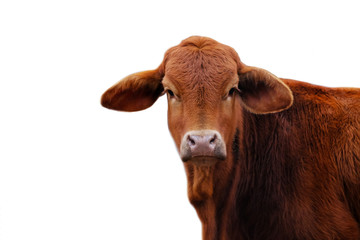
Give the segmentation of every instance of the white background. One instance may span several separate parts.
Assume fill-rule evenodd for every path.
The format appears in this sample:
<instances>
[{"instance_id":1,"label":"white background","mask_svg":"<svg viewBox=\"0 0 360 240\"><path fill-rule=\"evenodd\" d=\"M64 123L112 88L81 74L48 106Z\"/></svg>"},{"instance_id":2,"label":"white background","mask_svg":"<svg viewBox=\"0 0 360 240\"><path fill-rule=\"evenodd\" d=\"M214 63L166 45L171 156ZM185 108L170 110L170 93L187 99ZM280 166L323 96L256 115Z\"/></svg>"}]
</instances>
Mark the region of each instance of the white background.
<instances>
[{"instance_id":1,"label":"white background","mask_svg":"<svg viewBox=\"0 0 360 240\"><path fill-rule=\"evenodd\" d=\"M264 68L281 77L286 77L328 86L360 86L359 66L360 46L360 18L358 1L227 1L203 1L187 0L177 1L143 0L121 1L10 1L2 0L0 4L0 215L0 240L107 239L201 239L201 225L194 210L187 200L185 173L167 128L166 113L166 99L162 98L150 109L136 113L121 113L101 108L99 101L101 94L118 80L131 73L155 68L159 65L166 50L190 35L209 36L236 49L244 63Z\"/></svg>"}]
</instances>

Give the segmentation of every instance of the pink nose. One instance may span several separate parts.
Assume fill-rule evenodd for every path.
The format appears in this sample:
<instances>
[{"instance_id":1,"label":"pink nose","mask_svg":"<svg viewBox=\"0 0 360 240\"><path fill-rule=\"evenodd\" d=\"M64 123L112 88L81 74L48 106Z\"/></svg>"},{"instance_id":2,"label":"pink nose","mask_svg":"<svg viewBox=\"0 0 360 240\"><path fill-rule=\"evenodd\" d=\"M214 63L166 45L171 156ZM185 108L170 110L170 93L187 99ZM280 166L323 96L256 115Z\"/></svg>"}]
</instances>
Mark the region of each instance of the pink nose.
<instances>
[{"instance_id":1,"label":"pink nose","mask_svg":"<svg viewBox=\"0 0 360 240\"><path fill-rule=\"evenodd\" d=\"M185 162L190 159L202 157L200 158L215 158L221 160L226 158L226 152L225 145L222 139L220 134L216 131L212 130L201 130L199 131L193 131L187 132L183 138L180 149L180 155L181 159Z\"/></svg>"}]
</instances>

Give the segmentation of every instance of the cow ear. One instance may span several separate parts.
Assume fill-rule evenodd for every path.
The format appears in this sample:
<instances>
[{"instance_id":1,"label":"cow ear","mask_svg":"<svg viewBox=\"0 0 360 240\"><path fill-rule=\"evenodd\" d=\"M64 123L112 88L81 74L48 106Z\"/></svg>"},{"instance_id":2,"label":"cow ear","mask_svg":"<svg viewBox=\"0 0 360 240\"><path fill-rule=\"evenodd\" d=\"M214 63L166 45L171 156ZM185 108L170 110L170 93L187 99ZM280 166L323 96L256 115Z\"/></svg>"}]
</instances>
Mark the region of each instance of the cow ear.
<instances>
[{"instance_id":1,"label":"cow ear","mask_svg":"<svg viewBox=\"0 0 360 240\"><path fill-rule=\"evenodd\" d=\"M158 98L162 93L164 89L161 82L163 76L158 69L155 70L145 71L132 74L126 77L111 87L102 95L101 99L101 103L104 107L115 110L124 111L138 111L143 110L153 105L153 104Z\"/></svg>"},{"instance_id":2,"label":"cow ear","mask_svg":"<svg viewBox=\"0 0 360 240\"><path fill-rule=\"evenodd\" d=\"M293 95L290 89L284 82L274 75L267 71L263 69L252 67L244 66L239 73L239 86L240 94L242 101L244 105L250 112L258 114L263 114L279 112L285 110L291 106L293 102Z\"/></svg>"}]
</instances>

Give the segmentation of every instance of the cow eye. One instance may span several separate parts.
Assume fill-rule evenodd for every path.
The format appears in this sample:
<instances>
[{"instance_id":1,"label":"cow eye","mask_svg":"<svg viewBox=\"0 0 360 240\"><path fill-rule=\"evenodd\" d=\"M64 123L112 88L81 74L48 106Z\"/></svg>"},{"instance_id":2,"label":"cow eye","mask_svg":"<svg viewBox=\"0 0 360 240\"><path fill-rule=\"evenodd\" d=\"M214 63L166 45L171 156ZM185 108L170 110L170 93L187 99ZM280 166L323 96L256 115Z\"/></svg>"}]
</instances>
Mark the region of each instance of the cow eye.
<instances>
[{"instance_id":1,"label":"cow eye","mask_svg":"<svg viewBox=\"0 0 360 240\"><path fill-rule=\"evenodd\" d=\"M224 100L231 99L229 98L233 97L236 91L238 91L240 90L236 87L234 87L230 89L223 97Z\"/></svg>"},{"instance_id":2,"label":"cow eye","mask_svg":"<svg viewBox=\"0 0 360 240\"><path fill-rule=\"evenodd\" d=\"M174 99L178 101L180 101L180 100L179 96L174 93L173 91L166 87L165 88L162 94L165 94L166 93L169 98L170 99Z\"/></svg>"},{"instance_id":3,"label":"cow eye","mask_svg":"<svg viewBox=\"0 0 360 240\"><path fill-rule=\"evenodd\" d=\"M175 96L175 94L173 93L174 92L168 89L167 92L169 94L170 98L176 97Z\"/></svg>"},{"instance_id":4,"label":"cow eye","mask_svg":"<svg viewBox=\"0 0 360 240\"><path fill-rule=\"evenodd\" d=\"M233 94L236 90L236 88L234 87L230 89L228 95L228 96L232 96Z\"/></svg>"},{"instance_id":5,"label":"cow eye","mask_svg":"<svg viewBox=\"0 0 360 240\"><path fill-rule=\"evenodd\" d=\"M234 87L230 89L228 93L228 94L224 97L227 98L233 97L234 93L239 90L235 87Z\"/></svg>"}]
</instances>

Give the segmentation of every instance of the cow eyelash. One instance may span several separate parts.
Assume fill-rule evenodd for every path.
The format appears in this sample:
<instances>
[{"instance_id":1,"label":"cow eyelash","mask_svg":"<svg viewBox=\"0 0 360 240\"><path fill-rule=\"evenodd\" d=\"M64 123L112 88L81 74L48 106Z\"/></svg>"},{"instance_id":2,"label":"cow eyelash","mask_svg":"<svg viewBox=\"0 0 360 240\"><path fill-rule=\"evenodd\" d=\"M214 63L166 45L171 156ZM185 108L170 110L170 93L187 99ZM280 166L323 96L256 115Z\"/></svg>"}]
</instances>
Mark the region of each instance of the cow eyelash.
<instances>
[{"instance_id":1,"label":"cow eyelash","mask_svg":"<svg viewBox=\"0 0 360 240\"><path fill-rule=\"evenodd\" d=\"M170 98L176 97L175 96L175 94L173 93L174 92L169 89L167 89L167 93L169 94Z\"/></svg>"},{"instance_id":2,"label":"cow eyelash","mask_svg":"<svg viewBox=\"0 0 360 240\"><path fill-rule=\"evenodd\" d=\"M236 90L236 88L234 87L230 89L228 94L229 96L233 95L233 94Z\"/></svg>"},{"instance_id":3,"label":"cow eyelash","mask_svg":"<svg viewBox=\"0 0 360 240\"><path fill-rule=\"evenodd\" d=\"M167 95L168 95L170 99L174 99L179 100L179 97L171 90L167 88L165 88L165 91L164 89L163 94L167 93Z\"/></svg>"},{"instance_id":4,"label":"cow eyelash","mask_svg":"<svg viewBox=\"0 0 360 240\"><path fill-rule=\"evenodd\" d=\"M225 99L229 97L232 97L235 92L239 90L238 89L237 87L234 87L230 89L225 97L224 96Z\"/></svg>"}]
</instances>

